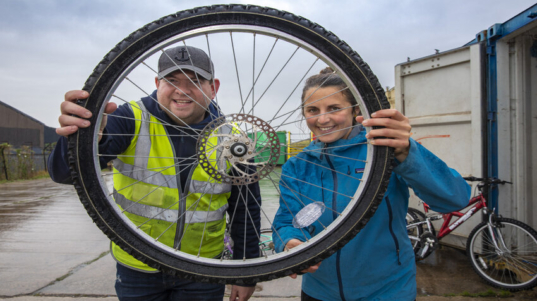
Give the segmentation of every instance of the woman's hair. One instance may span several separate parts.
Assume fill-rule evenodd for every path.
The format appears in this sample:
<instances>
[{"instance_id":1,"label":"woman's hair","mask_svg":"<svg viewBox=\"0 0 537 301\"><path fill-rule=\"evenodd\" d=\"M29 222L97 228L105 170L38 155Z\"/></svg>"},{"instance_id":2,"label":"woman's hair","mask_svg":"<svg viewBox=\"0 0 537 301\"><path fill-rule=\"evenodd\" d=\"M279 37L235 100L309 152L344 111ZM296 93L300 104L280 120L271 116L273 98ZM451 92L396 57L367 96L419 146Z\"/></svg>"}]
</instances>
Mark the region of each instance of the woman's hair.
<instances>
[{"instance_id":1,"label":"woman's hair","mask_svg":"<svg viewBox=\"0 0 537 301\"><path fill-rule=\"evenodd\" d=\"M312 76L307 79L303 90L301 99L302 103L311 96L305 94L309 89L314 88L322 87L323 88L331 87L335 87L339 90L343 90L341 92L346 98L354 110L359 110L357 106L357 102L354 96L348 88L346 83L342 80L340 76L335 73L331 67L326 67L317 74Z\"/></svg>"},{"instance_id":2,"label":"woman's hair","mask_svg":"<svg viewBox=\"0 0 537 301\"><path fill-rule=\"evenodd\" d=\"M311 95L306 95L307 90L311 88L315 88L320 87L324 88L329 87L335 87L342 91L341 92L353 106L357 105L357 101L352 94L349 89L344 89L348 87L347 86L340 76L333 71L331 67L326 67L317 74L312 76L307 79L302 94L302 103Z\"/></svg>"}]
</instances>

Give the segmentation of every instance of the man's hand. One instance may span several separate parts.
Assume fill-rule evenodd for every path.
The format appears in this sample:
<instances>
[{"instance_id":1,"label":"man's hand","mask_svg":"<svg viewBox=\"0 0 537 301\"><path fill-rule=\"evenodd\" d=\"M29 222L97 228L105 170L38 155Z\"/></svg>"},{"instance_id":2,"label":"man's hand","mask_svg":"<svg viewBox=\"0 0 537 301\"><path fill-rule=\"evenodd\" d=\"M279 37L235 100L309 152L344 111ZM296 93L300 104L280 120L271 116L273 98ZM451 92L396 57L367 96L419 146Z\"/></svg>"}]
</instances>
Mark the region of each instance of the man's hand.
<instances>
[{"instance_id":1,"label":"man's hand","mask_svg":"<svg viewBox=\"0 0 537 301\"><path fill-rule=\"evenodd\" d=\"M383 110L380 110L372 114L370 119L366 120L361 116L356 117L357 122L369 127L380 126L385 127L380 129L371 129L365 138L372 139L370 143L376 145L393 147L395 156L399 162L403 162L408 155L410 147L410 142L409 142L411 127L408 118L398 111L394 109L387 109ZM386 139L373 139L377 137L386 137Z\"/></svg>"},{"instance_id":2,"label":"man's hand","mask_svg":"<svg viewBox=\"0 0 537 301\"><path fill-rule=\"evenodd\" d=\"M232 288L230 297L229 301L247 301L253 294L255 290L255 286L251 287L246 287L235 285L233 285Z\"/></svg>"},{"instance_id":3,"label":"man's hand","mask_svg":"<svg viewBox=\"0 0 537 301\"><path fill-rule=\"evenodd\" d=\"M285 247L287 249L291 249L303 243L303 242L297 239L293 239L289 240ZM315 265L311 266L307 269L301 271L301 273L313 273L317 271L321 263L322 262L320 262ZM288 276L292 278L292 279L296 279L297 278L297 274L295 273Z\"/></svg>"},{"instance_id":4,"label":"man's hand","mask_svg":"<svg viewBox=\"0 0 537 301\"><path fill-rule=\"evenodd\" d=\"M60 107L61 109L61 114L59 118L60 128L55 129L57 134L66 137L76 132L80 128L86 128L90 126L90 122L84 118L89 118L93 115L90 111L76 104L77 99L84 99L89 97L89 93L82 90L74 90L66 93L65 98ZM108 103L105 109L105 113L109 114L113 112L117 109L117 105L114 103ZM101 124L99 133L101 134L105 127L107 120L105 115ZM83 118L81 118L70 115L75 115ZM101 135L99 135L99 140L101 139Z\"/></svg>"}]
</instances>

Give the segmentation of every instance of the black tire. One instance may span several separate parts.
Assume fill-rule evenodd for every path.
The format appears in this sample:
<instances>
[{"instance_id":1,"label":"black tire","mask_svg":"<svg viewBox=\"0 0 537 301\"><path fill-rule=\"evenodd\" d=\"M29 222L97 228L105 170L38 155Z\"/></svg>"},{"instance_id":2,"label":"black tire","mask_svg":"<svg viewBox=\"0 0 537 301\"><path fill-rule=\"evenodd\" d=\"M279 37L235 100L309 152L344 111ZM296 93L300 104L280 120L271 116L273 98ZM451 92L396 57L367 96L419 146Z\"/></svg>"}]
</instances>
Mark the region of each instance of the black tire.
<instances>
[{"instance_id":1,"label":"black tire","mask_svg":"<svg viewBox=\"0 0 537 301\"><path fill-rule=\"evenodd\" d=\"M236 26L269 30L282 36L286 35L313 46L324 62L336 69L349 83L353 93L358 94L364 100L360 107L365 117L378 110L389 108L383 88L368 66L355 51L329 31L306 19L286 12L264 7L245 5L214 5L177 12L149 24L134 32L112 49L97 66L82 88L90 93L89 98L78 102L94 114L90 119L92 126L80 130L69 138L69 161L76 190L89 215L104 233L124 250L150 266L170 274L198 281L209 281L221 283L243 284L269 280L295 273L315 264L334 253L348 242L365 226L382 200L391 173L393 154L392 150L386 147L368 146L368 170L364 174L362 183L351 201L352 207L348 214L339 218L330 232L302 249L279 254L266 260L247 260L239 264L231 264L217 260L202 260L167 249L141 234L115 209L115 205L104 185L96 163L96 124L100 124L104 107L110 99L116 88L133 66L139 63L138 59L155 47L171 38L192 33L213 26Z\"/></svg>"},{"instance_id":2,"label":"black tire","mask_svg":"<svg viewBox=\"0 0 537 301\"><path fill-rule=\"evenodd\" d=\"M426 214L418 209L409 207L408 210L409 211L416 215L420 220L424 221L426 218ZM435 237L436 235L436 231L434 227L431 222L431 226L430 228L425 225L426 226L422 226L423 230L431 232Z\"/></svg>"},{"instance_id":3,"label":"black tire","mask_svg":"<svg viewBox=\"0 0 537 301\"><path fill-rule=\"evenodd\" d=\"M496 218L494 222L494 232L496 237L502 240L505 242L506 248L498 252L491 241L487 222L483 222L473 229L467 241L467 254L474 270L485 282L494 287L511 291L515 291L531 289L537 285L537 232L529 226L517 220L506 218Z\"/></svg>"}]
</instances>

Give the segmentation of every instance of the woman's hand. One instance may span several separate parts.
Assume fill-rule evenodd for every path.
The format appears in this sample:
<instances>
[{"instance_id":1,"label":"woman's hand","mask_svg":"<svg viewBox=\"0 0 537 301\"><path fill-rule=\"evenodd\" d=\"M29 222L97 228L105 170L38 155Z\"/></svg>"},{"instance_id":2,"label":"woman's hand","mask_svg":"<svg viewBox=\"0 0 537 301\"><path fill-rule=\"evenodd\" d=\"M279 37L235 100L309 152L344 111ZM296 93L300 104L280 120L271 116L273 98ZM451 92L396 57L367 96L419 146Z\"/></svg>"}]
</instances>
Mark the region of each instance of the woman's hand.
<instances>
[{"instance_id":1,"label":"woman's hand","mask_svg":"<svg viewBox=\"0 0 537 301\"><path fill-rule=\"evenodd\" d=\"M366 136L366 138L370 139L370 143L376 145L393 147L396 159L400 162L404 161L408 155L410 146L410 142L409 142L411 127L408 118L398 111L394 109L387 109L383 110L380 110L372 114L370 119L366 120L361 116L356 117L356 121L367 127L380 126L385 127L380 129L372 129ZM379 139L374 139L378 137L386 137Z\"/></svg>"},{"instance_id":2,"label":"woman's hand","mask_svg":"<svg viewBox=\"0 0 537 301\"><path fill-rule=\"evenodd\" d=\"M61 114L59 118L60 128L55 129L57 134L66 137L76 132L80 128L86 128L90 126L90 122L84 118L89 118L93 115L91 112L83 107L76 104L76 100L89 97L89 93L82 90L74 90L66 93L65 95L65 99L61 104ZM105 113L109 114L113 112L117 109L117 105L114 103L108 103L105 109ZM107 117L104 115L99 132L99 140L101 139L101 135L106 125ZM73 115L84 117L82 118L71 116Z\"/></svg>"},{"instance_id":3,"label":"woman's hand","mask_svg":"<svg viewBox=\"0 0 537 301\"><path fill-rule=\"evenodd\" d=\"M292 239L286 244L285 248L287 249L291 249L303 243L303 242L297 239ZM311 266L307 269L301 271L301 273L313 273L318 270L319 266L320 266L321 262L320 262L315 265ZM288 276L294 279L298 278L296 273Z\"/></svg>"}]
</instances>

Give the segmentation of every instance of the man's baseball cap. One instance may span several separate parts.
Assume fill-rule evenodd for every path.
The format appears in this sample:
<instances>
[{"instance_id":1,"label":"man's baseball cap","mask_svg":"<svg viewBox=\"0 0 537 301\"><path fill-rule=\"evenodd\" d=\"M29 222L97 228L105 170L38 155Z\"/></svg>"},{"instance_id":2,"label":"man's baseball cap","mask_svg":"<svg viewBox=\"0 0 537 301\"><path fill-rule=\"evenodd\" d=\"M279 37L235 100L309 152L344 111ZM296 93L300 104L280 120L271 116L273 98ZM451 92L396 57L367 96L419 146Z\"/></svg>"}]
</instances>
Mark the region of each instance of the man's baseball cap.
<instances>
[{"instance_id":1,"label":"man's baseball cap","mask_svg":"<svg viewBox=\"0 0 537 301\"><path fill-rule=\"evenodd\" d=\"M179 70L191 70L208 80L213 80L214 66L211 60L205 52L198 48L190 46L180 46L167 49L160 56L158 64L158 78L161 79L173 72Z\"/></svg>"}]
</instances>

